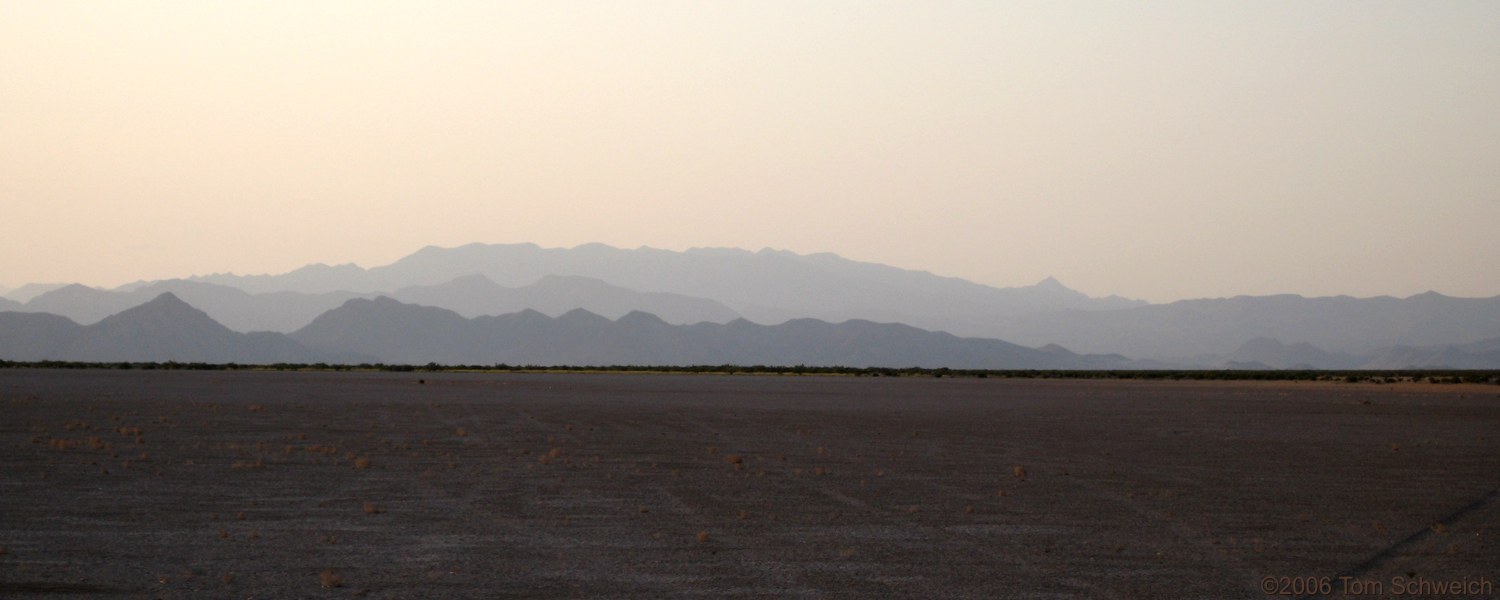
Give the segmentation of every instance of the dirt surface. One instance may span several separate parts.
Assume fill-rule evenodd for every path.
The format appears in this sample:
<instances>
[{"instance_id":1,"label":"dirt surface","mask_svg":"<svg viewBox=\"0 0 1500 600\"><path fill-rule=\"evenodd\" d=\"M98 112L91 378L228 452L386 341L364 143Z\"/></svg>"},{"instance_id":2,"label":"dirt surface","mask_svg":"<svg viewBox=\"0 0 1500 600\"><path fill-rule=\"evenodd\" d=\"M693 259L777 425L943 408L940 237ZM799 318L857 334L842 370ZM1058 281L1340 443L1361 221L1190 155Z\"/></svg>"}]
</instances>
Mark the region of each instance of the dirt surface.
<instances>
[{"instance_id":1,"label":"dirt surface","mask_svg":"<svg viewBox=\"0 0 1500 600\"><path fill-rule=\"evenodd\" d=\"M1275 591L1326 591L1328 597L1414 597L1415 585L1467 580L1469 595L1436 593L1426 597L1493 597L1500 567L1500 390L1492 387L648 375L443 374L0 370L0 597L285 598L648 598L681 597L862 598L1263 598L1266 577Z\"/></svg>"}]
</instances>

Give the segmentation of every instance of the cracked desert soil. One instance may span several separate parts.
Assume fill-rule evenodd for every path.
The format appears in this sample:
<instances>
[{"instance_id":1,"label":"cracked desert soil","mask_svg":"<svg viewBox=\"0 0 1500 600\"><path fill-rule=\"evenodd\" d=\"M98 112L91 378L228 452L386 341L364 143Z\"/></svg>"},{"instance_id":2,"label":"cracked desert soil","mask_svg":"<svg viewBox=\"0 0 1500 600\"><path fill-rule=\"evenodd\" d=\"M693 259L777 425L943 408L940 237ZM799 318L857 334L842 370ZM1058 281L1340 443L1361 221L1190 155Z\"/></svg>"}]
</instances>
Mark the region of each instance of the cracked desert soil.
<instances>
[{"instance_id":1,"label":"cracked desert soil","mask_svg":"<svg viewBox=\"0 0 1500 600\"><path fill-rule=\"evenodd\" d=\"M1265 577L1332 577L1337 598L1340 578L1390 587L1397 578L1500 580L1500 388L1473 386L656 375L0 370L0 598L282 598L1262 598Z\"/></svg>"}]
</instances>

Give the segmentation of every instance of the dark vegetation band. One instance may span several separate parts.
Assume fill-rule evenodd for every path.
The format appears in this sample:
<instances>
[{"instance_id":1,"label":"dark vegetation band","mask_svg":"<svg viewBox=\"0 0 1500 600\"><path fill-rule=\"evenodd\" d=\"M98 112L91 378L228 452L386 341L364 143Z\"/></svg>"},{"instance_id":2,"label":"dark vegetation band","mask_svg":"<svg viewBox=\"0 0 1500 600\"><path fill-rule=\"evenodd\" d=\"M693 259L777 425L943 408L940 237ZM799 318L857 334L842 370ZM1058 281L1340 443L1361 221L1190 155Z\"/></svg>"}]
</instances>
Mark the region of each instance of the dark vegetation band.
<instances>
[{"instance_id":1,"label":"dark vegetation band","mask_svg":"<svg viewBox=\"0 0 1500 600\"><path fill-rule=\"evenodd\" d=\"M280 363L251 365L234 363L178 362L0 361L0 369L25 369L185 370L430 372L437 373L660 373L738 375L825 375L875 377L966 377L971 378L1247 381L1316 381L1383 384L1404 383L1457 384L1462 383L1500 385L1500 370L1415 369L1411 370L1082 370L906 368L781 365L518 365L447 365L432 363L420 365L372 363L350 364L311 363Z\"/></svg>"}]
</instances>

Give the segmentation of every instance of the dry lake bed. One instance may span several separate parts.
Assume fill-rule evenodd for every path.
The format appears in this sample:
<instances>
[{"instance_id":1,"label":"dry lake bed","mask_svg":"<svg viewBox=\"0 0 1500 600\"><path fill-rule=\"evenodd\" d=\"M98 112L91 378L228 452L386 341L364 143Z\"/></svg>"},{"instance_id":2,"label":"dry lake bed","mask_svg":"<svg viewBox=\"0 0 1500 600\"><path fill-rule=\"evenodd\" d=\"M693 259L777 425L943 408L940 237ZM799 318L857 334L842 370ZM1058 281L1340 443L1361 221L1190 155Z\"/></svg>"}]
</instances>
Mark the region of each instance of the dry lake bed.
<instances>
[{"instance_id":1,"label":"dry lake bed","mask_svg":"<svg viewBox=\"0 0 1500 600\"><path fill-rule=\"evenodd\" d=\"M0 598L283 598L1047 598L1494 597L1500 567L1500 388L1486 386L665 375L0 370Z\"/></svg>"}]
</instances>

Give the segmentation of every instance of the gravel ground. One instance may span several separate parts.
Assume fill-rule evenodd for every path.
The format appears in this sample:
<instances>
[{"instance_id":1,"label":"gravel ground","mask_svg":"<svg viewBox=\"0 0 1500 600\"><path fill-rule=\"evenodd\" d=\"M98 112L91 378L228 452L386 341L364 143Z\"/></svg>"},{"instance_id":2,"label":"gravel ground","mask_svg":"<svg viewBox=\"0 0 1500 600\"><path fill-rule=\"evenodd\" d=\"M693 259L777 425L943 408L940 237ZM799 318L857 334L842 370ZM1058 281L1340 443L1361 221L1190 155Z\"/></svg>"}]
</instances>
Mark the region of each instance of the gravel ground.
<instances>
[{"instance_id":1,"label":"gravel ground","mask_svg":"<svg viewBox=\"0 0 1500 600\"><path fill-rule=\"evenodd\" d=\"M1415 584L1467 583L1425 597L1493 597L1500 567L1500 388L1478 386L657 375L0 370L0 597L281 598L1265 598L1278 592L1335 597L1414 597Z\"/></svg>"}]
</instances>

